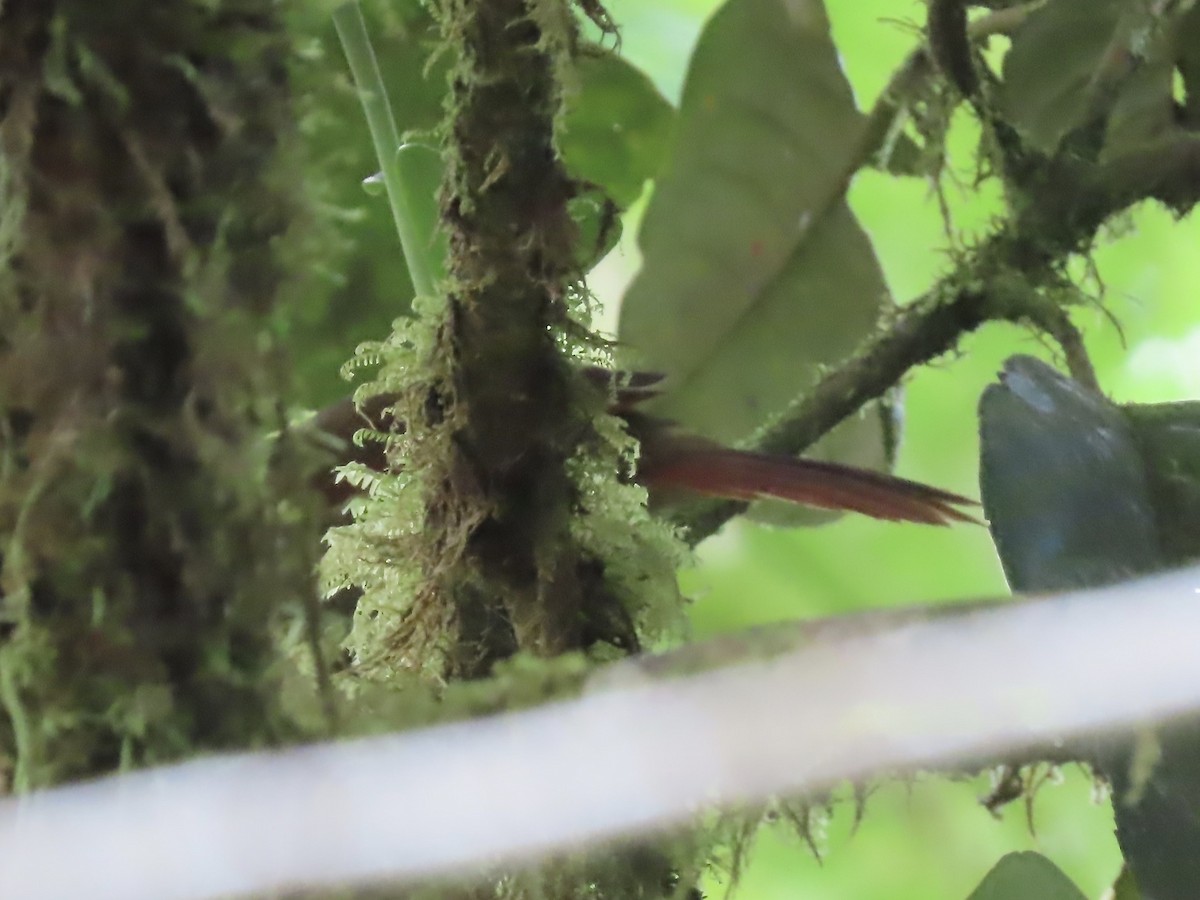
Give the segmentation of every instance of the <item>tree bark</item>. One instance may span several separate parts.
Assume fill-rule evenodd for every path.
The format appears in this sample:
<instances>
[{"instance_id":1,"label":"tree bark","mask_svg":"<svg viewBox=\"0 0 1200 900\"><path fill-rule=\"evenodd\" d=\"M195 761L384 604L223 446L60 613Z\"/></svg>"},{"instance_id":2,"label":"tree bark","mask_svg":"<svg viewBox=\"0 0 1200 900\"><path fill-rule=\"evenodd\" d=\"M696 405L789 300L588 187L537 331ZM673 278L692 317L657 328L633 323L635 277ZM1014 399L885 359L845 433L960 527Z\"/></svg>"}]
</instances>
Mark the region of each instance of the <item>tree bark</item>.
<instances>
[{"instance_id":1,"label":"tree bark","mask_svg":"<svg viewBox=\"0 0 1200 900\"><path fill-rule=\"evenodd\" d=\"M278 424L279 368L264 331L281 275L273 247L292 215L281 152L289 131L285 38L270 0L228 0L219 4L153 0L100 4L79 0L9 0L0 13L0 79L4 257L0 285L0 540L1 548L0 757L12 762L7 777L17 790L215 749L276 743L295 732L279 706L273 626L310 587L312 529L301 499L283 500L288 475L268 476L262 435Z\"/></svg>"}]
</instances>

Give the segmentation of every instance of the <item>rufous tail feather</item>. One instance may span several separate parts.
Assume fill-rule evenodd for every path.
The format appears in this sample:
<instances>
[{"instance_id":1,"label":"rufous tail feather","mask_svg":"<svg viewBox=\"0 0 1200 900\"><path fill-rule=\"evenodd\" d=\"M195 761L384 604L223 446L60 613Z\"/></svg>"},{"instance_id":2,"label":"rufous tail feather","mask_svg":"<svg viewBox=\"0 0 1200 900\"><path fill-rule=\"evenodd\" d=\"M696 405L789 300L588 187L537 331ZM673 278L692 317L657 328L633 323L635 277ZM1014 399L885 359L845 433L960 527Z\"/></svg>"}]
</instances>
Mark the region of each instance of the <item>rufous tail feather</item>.
<instances>
[{"instance_id":1,"label":"rufous tail feather","mask_svg":"<svg viewBox=\"0 0 1200 900\"><path fill-rule=\"evenodd\" d=\"M852 511L883 520L911 522L944 526L956 521L981 524L978 519L958 508L979 505L966 497L906 479L829 462L770 455L715 446L675 446L674 452L639 468L637 479L651 489L673 489L722 498L748 501L773 498L836 511Z\"/></svg>"}]
</instances>

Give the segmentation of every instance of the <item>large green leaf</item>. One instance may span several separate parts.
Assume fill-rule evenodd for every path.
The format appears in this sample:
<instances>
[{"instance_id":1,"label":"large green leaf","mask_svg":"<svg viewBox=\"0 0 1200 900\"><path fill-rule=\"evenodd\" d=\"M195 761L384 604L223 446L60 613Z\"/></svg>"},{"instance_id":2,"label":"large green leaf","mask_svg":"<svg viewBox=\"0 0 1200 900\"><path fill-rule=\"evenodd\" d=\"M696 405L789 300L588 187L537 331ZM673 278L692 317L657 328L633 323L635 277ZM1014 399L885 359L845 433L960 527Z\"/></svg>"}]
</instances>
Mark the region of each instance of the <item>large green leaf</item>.
<instances>
[{"instance_id":1,"label":"large green leaf","mask_svg":"<svg viewBox=\"0 0 1200 900\"><path fill-rule=\"evenodd\" d=\"M644 329L657 335L654 344L635 339L634 310L623 316L621 337L639 350L652 369L666 373L671 379L660 410L714 438L732 442L744 440L812 383L819 367L847 356L876 322L878 298L887 294L878 270L873 265L872 247L844 204L839 203L807 236L774 279L753 296L728 294L713 284L708 294L700 283L694 286L698 294L684 297L661 293L656 304L647 298ZM631 289L630 301L638 299L633 291L654 278L650 272ZM721 280L722 273L712 272L711 281ZM678 273L664 274L668 281Z\"/></svg>"},{"instance_id":2,"label":"large green leaf","mask_svg":"<svg viewBox=\"0 0 1200 900\"><path fill-rule=\"evenodd\" d=\"M646 181L657 174L669 146L675 111L646 75L616 54L596 48L585 53L577 61L578 89L569 99L559 138L559 149L571 175L603 188L620 207L626 208L639 197Z\"/></svg>"},{"instance_id":3,"label":"large green leaf","mask_svg":"<svg viewBox=\"0 0 1200 900\"><path fill-rule=\"evenodd\" d=\"M1085 895L1047 858L1037 853L1027 851L1010 853L1001 858L967 900L1086 900Z\"/></svg>"},{"instance_id":4,"label":"large green leaf","mask_svg":"<svg viewBox=\"0 0 1200 900\"><path fill-rule=\"evenodd\" d=\"M1003 79L999 100L1001 111L1038 149L1051 154L1066 134L1084 123L1089 113L1098 74L1121 23L1124 10L1129 6L1128 0L1051 0L1032 12L1012 34L1012 45L1003 63Z\"/></svg>"},{"instance_id":5,"label":"large green leaf","mask_svg":"<svg viewBox=\"0 0 1200 900\"><path fill-rule=\"evenodd\" d=\"M1030 14L1012 36L1013 45L1004 62L1000 101L1001 110L1038 149L1051 154L1067 134L1088 125L1105 126L1103 134L1086 128L1081 132L1107 155L1118 154L1158 137L1175 125L1173 85L1176 57L1188 54L1187 20L1181 17L1188 3L1161 10L1135 0L1052 0Z\"/></svg>"},{"instance_id":6,"label":"large green leaf","mask_svg":"<svg viewBox=\"0 0 1200 900\"><path fill-rule=\"evenodd\" d=\"M1109 115L1102 157L1117 156L1162 137L1175 128L1175 115L1173 93L1174 64L1168 54L1165 41L1156 41L1153 53L1129 77L1116 98Z\"/></svg>"},{"instance_id":7,"label":"large green leaf","mask_svg":"<svg viewBox=\"0 0 1200 900\"><path fill-rule=\"evenodd\" d=\"M666 373L669 387L654 409L710 437L733 443L744 442L813 384L821 368L848 356L875 325L889 295L869 240L840 197L863 121L838 62L823 5L815 0L731 0L712 18L701 37L688 72L672 154L648 208L639 237L645 264L624 298L618 335L633 363ZM886 463L879 417L869 416L849 422L841 436L843 454L865 443L872 450L858 459L878 465Z\"/></svg>"}]
</instances>

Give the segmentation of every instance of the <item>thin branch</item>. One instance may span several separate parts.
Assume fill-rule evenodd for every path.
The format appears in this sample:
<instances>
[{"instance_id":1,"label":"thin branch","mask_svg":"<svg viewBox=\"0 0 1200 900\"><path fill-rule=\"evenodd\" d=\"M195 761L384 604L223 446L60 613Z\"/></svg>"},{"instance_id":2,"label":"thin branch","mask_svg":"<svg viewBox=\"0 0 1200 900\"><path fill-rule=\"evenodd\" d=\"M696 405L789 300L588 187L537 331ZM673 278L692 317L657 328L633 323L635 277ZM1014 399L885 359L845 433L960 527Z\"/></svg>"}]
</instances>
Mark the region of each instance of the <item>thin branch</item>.
<instances>
[{"instance_id":1,"label":"thin branch","mask_svg":"<svg viewBox=\"0 0 1200 900\"><path fill-rule=\"evenodd\" d=\"M1200 567L1155 578L882 628L813 635L802 647L768 660L659 682L630 671L576 701L399 735L262 754L212 758L45 792L0 804L0 895L28 900L57 897L188 900L355 883L458 877L690 821L699 806L756 802L775 795L810 796L846 779L1012 758L1046 743L1141 728L1200 711L1200 657L1193 644L1200 627Z\"/></svg>"},{"instance_id":2,"label":"thin branch","mask_svg":"<svg viewBox=\"0 0 1200 900\"><path fill-rule=\"evenodd\" d=\"M979 5L966 0L930 0L927 18L927 46L916 52L930 55L938 67L964 98L973 103L978 102L979 78L975 70L973 44L984 43L991 36L1010 33L1023 23L1030 14L1045 3L1039 0L999 8L973 21L967 19L966 6Z\"/></svg>"},{"instance_id":3,"label":"thin branch","mask_svg":"<svg viewBox=\"0 0 1200 900\"><path fill-rule=\"evenodd\" d=\"M966 0L930 0L927 16L927 36L929 52L939 69L962 96L972 102L976 99L979 89L979 78L974 69L973 52L967 32Z\"/></svg>"},{"instance_id":4,"label":"thin branch","mask_svg":"<svg viewBox=\"0 0 1200 900\"><path fill-rule=\"evenodd\" d=\"M898 122L910 103L925 91L931 78L936 74L929 45L921 45L915 49L895 71L868 114L858 139L845 161L838 176L831 180L832 189L813 209L814 219L819 220L835 204L843 199L855 174L878 158L893 135ZM969 41L984 41L992 35L1005 33L1019 24L1034 5L992 13L968 25L964 32Z\"/></svg>"},{"instance_id":5,"label":"thin branch","mask_svg":"<svg viewBox=\"0 0 1200 900\"><path fill-rule=\"evenodd\" d=\"M862 138L850 161L851 166L844 179L847 185L855 172L864 166L880 152L895 129L898 117L904 113L909 103L924 92L937 71L934 67L929 44L923 44L912 51L895 71L868 115ZM970 42L983 43L992 36L1010 33L1022 23L1029 14L1041 4L1041 0L1035 2L996 11L966 24L965 35Z\"/></svg>"},{"instance_id":6,"label":"thin branch","mask_svg":"<svg viewBox=\"0 0 1200 900\"><path fill-rule=\"evenodd\" d=\"M1082 335L1078 329L1071 321L1065 309L1055 303L1045 303L1035 307L1031 306L1024 312L1028 321L1055 341L1063 352L1067 371L1076 382L1098 393L1101 391L1097 375L1084 345Z\"/></svg>"}]
</instances>

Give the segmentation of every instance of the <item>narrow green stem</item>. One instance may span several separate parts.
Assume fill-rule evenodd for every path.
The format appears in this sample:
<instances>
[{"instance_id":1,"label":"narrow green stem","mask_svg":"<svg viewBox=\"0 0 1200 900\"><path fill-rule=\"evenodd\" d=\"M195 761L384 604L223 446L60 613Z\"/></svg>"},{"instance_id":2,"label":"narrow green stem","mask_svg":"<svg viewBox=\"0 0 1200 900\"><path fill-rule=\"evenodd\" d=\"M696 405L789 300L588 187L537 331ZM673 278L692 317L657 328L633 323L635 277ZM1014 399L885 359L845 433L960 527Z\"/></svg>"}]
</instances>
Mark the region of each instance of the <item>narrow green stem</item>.
<instances>
[{"instance_id":1,"label":"narrow green stem","mask_svg":"<svg viewBox=\"0 0 1200 900\"><path fill-rule=\"evenodd\" d=\"M387 194L413 286L418 295L432 296L436 290L436 278L428 257L432 235L422 235L413 210L419 202L412 185L406 183L399 160L400 135L359 5L352 0L334 11L333 20L353 75L382 171Z\"/></svg>"}]
</instances>

